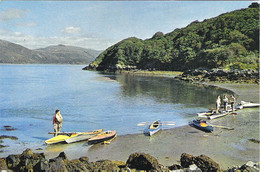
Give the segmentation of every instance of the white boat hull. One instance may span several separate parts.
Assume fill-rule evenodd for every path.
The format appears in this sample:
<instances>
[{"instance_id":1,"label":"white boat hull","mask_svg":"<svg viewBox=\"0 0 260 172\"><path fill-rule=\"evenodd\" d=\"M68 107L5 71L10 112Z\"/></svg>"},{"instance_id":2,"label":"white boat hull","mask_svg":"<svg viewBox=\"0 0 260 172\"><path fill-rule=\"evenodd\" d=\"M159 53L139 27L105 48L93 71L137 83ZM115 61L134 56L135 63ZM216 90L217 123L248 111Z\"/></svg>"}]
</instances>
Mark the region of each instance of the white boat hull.
<instances>
[{"instance_id":1,"label":"white boat hull","mask_svg":"<svg viewBox=\"0 0 260 172\"><path fill-rule=\"evenodd\" d=\"M256 107L260 107L260 103L255 103L242 101L241 102L240 104L236 106L237 109L250 108Z\"/></svg>"},{"instance_id":2,"label":"white boat hull","mask_svg":"<svg viewBox=\"0 0 260 172\"><path fill-rule=\"evenodd\" d=\"M68 144L71 143L83 141L85 141L97 135L98 134L84 134L71 138L65 140L67 144L68 142Z\"/></svg>"},{"instance_id":3,"label":"white boat hull","mask_svg":"<svg viewBox=\"0 0 260 172\"><path fill-rule=\"evenodd\" d=\"M228 116L228 112L219 114L208 115L204 115L198 116L201 118L214 119L226 116L227 114Z\"/></svg>"}]
</instances>

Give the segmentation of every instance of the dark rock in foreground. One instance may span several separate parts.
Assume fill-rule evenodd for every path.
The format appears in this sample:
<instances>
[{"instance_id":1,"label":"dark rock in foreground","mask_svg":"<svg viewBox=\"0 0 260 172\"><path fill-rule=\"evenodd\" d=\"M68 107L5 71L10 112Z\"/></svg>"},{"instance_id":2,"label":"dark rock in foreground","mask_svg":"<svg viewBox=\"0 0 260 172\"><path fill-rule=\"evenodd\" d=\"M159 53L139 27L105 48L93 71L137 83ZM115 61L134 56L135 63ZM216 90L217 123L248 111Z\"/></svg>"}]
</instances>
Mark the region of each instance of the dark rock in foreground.
<instances>
[{"instance_id":1,"label":"dark rock in foreground","mask_svg":"<svg viewBox=\"0 0 260 172\"><path fill-rule=\"evenodd\" d=\"M129 156L129 158L126 163L127 166L132 169L143 170L149 171L153 170L158 171L162 171L161 168L162 165L160 165L157 159L148 154L142 153L134 153Z\"/></svg>"},{"instance_id":2,"label":"dark rock in foreground","mask_svg":"<svg viewBox=\"0 0 260 172\"><path fill-rule=\"evenodd\" d=\"M13 171L17 172L38 171L42 172L46 171L50 172L63 171L87 171L91 172L104 171L108 172L133 171L141 170L146 171L174 171L183 172L187 171L206 172L218 172L222 171L220 168L219 164L214 161L210 158L204 155L194 156L184 153L181 156L181 165L175 164L169 167L165 167L159 163L157 159L149 154L141 153L134 153L130 155L126 163L122 161L118 161L102 160L94 162L89 162L89 159L86 157L82 157L78 159L73 160L69 160L64 152L62 152L55 158L48 160L45 157L44 153L33 153L31 149L26 149L22 154L18 155L10 155L5 158L0 158L0 171ZM248 163L240 167L234 167L225 171L229 172L242 171L259 171L259 163L255 163L250 161Z\"/></svg>"},{"instance_id":3,"label":"dark rock in foreground","mask_svg":"<svg viewBox=\"0 0 260 172\"><path fill-rule=\"evenodd\" d=\"M182 153L180 161L181 161L181 166L185 168L187 168L191 165L194 164L203 171L220 172L222 171L219 164L217 163L207 156L203 155L197 156L193 156L186 153Z\"/></svg>"},{"instance_id":4,"label":"dark rock in foreground","mask_svg":"<svg viewBox=\"0 0 260 172\"><path fill-rule=\"evenodd\" d=\"M8 168L14 171L28 171L35 168L34 167L41 161L47 160L45 158L45 155L42 153L33 153L30 149L26 149L21 155L9 155L6 159L6 164Z\"/></svg>"},{"instance_id":5,"label":"dark rock in foreground","mask_svg":"<svg viewBox=\"0 0 260 172\"><path fill-rule=\"evenodd\" d=\"M227 172L240 172L238 171L245 172L259 172L260 170L260 163L255 163L251 161L248 162L240 167L234 167L230 169L224 171Z\"/></svg>"}]
</instances>

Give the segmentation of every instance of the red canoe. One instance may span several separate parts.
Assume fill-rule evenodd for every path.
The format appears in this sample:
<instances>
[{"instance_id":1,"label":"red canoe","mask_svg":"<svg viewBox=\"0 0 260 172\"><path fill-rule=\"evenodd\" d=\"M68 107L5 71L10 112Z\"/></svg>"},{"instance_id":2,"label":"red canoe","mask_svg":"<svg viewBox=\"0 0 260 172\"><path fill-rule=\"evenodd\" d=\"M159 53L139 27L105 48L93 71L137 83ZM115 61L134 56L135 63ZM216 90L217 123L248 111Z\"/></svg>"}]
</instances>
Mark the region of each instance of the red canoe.
<instances>
[{"instance_id":1,"label":"red canoe","mask_svg":"<svg viewBox=\"0 0 260 172\"><path fill-rule=\"evenodd\" d=\"M115 137L117 133L116 131L106 131L104 132L103 132L99 134L98 135L93 137L88 140L89 145L90 144L94 144L102 142L104 142L111 139Z\"/></svg>"}]
</instances>

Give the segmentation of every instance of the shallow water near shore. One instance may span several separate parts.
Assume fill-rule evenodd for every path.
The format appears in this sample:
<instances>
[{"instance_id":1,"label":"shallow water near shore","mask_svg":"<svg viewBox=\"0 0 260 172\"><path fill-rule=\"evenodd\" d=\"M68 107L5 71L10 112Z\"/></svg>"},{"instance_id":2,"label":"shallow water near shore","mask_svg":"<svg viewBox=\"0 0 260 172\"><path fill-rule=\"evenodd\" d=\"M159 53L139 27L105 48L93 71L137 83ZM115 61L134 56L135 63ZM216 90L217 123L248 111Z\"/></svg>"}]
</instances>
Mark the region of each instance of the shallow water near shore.
<instances>
[{"instance_id":1,"label":"shallow water near shore","mask_svg":"<svg viewBox=\"0 0 260 172\"><path fill-rule=\"evenodd\" d=\"M245 150L256 150L254 143L249 149L244 133L249 137L257 137L259 120L257 109L243 111L238 119L230 117L223 121L216 120L224 124L243 127L241 134L236 135L231 132L228 137L237 141L226 140L224 145L221 141L216 149L205 149L201 146L194 148L193 144L198 145L197 133L205 145L220 137L203 136L204 134L186 125L195 117L197 112L205 111L209 108L214 108L216 96L226 94L230 95L234 93L222 88L200 85L196 85L163 77L157 77L137 76L128 74L114 75L106 75L95 72L80 70L85 66L74 65L0 65L0 80L1 84L0 101L1 105L0 109L1 125L0 135L10 135L18 137L18 141L5 139L3 144L11 146L1 149L5 152L0 153L0 157L4 157L10 154L17 154L28 148L35 150L41 147L49 159L58 155L60 151L65 151L71 159L81 156L88 156L92 160L107 159L122 160L126 161L129 155L136 151L150 153L156 157L165 164L169 164L174 161L178 161L181 152L191 151L197 154L209 154L218 159L223 157L223 150L227 148L225 157L236 158L241 155L240 161L249 160L251 156ZM64 119L62 131L88 131L102 128L106 130L117 130L119 137L109 145L98 145L90 146L83 142L72 144L59 144L51 146L44 145L44 141L52 137L48 132L53 131L52 118L56 109L60 109ZM142 134L143 127L137 127L138 122L158 120L166 121L175 121L177 126L164 126L164 130L154 137L149 138ZM13 131L5 131L3 126L9 125L17 129ZM247 118L246 113L254 114L254 118ZM245 98L247 91L237 99ZM254 127L248 128L248 123L252 123ZM252 99L257 102L257 95ZM245 101L252 100L251 96ZM259 158L255 154L253 159ZM175 128L174 132L168 129Z\"/></svg>"},{"instance_id":2,"label":"shallow water near shore","mask_svg":"<svg viewBox=\"0 0 260 172\"><path fill-rule=\"evenodd\" d=\"M225 93L224 90L219 90L212 88L197 87L187 83L179 81L175 81L168 78L140 77L125 74L123 75L103 75L96 72L84 71L80 69L84 66L62 65L1 65L0 71L1 91L0 97L2 125L10 125L18 129L15 133L20 131L34 137L53 130L52 125L52 117L56 109L60 109L64 118L63 131L83 131L101 128L108 130L116 129L120 135L126 134L139 133L140 128L135 125L139 122L160 119L163 120L174 120L178 126L186 124L192 114L204 109L214 103L214 99L217 95ZM27 137L26 140L31 140Z\"/></svg>"}]
</instances>

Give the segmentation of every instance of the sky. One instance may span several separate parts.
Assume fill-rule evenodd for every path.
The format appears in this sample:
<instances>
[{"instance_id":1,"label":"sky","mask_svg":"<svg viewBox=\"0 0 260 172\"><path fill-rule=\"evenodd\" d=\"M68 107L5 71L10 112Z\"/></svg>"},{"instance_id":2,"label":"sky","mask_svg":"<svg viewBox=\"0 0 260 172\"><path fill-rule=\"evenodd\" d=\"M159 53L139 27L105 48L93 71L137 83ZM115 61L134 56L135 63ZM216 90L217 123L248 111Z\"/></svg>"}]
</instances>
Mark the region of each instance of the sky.
<instances>
[{"instance_id":1,"label":"sky","mask_svg":"<svg viewBox=\"0 0 260 172\"><path fill-rule=\"evenodd\" d=\"M4 40L19 44L27 48L32 49L43 48L48 46L61 44L93 49L98 50L104 50L118 42L129 37L136 37L140 39L146 39L150 38L157 32L162 32L165 34L171 32L175 29L185 27L192 22L196 20L201 21L220 15L220 14L243 8L247 8L253 1L0 1L0 40Z\"/></svg>"}]
</instances>

